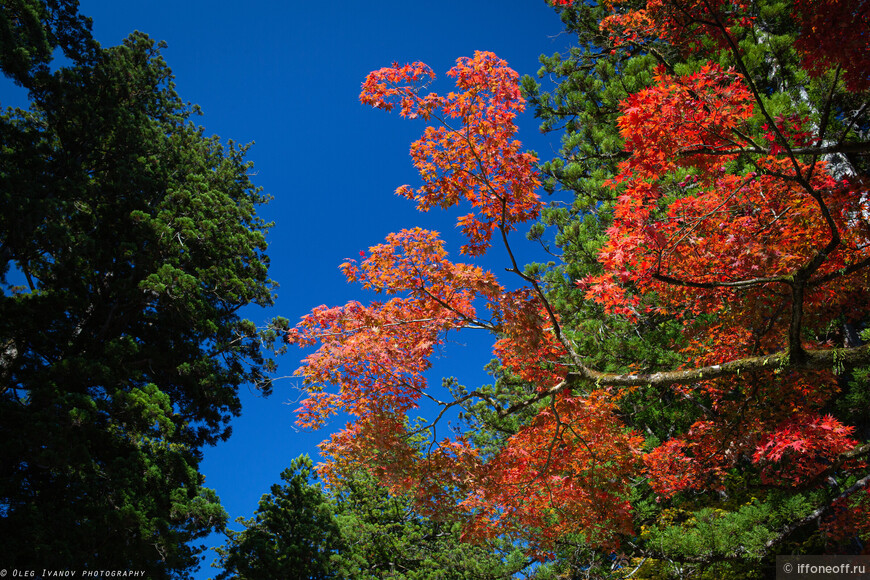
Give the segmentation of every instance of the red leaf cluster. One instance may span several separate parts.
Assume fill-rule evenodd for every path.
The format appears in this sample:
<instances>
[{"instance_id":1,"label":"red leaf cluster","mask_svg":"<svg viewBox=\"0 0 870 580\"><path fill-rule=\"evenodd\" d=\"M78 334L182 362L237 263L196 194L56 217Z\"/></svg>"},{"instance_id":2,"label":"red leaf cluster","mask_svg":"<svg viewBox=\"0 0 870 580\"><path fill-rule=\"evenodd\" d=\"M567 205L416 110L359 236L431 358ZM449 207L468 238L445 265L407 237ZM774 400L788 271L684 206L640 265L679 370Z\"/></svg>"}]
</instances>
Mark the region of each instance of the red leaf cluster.
<instances>
[{"instance_id":1,"label":"red leaf cluster","mask_svg":"<svg viewBox=\"0 0 870 580\"><path fill-rule=\"evenodd\" d=\"M463 505L474 513L473 524L467 535L474 539L505 533L527 538L531 527L535 534L535 543L544 548L552 548L556 540L567 534L583 532L590 543L612 549L617 548L619 534L632 534L631 507L629 501L629 475L637 469L643 439L626 429L615 417L616 406L611 394L604 391L594 391L582 397L562 394L507 442L505 449L490 461L481 472L481 480L475 491Z\"/></svg>"},{"instance_id":2,"label":"red leaf cluster","mask_svg":"<svg viewBox=\"0 0 870 580\"><path fill-rule=\"evenodd\" d=\"M859 443L849 436L855 431L853 427L846 426L830 415L814 416L805 413L793 416L783 423L765 434L753 457L754 462L765 464L762 473L762 481L766 483L771 482L789 481L796 484L811 478L823 471L837 456L853 449Z\"/></svg>"},{"instance_id":3,"label":"red leaf cluster","mask_svg":"<svg viewBox=\"0 0 870 580\"><path fill-rule=\"evenodd\" d=\"M795 45L804 58L805 67L812 75L819 76L829 69L840 67L845 71L844 78L849 89L856 92L870 89L870 14L870 0L795 0L793 14L802 29Z\"/></svg>"},{"instance_id":4,"label":"red leaf cluster","mask_svg":"<svg viewBox=\"0 0 870 580\"><path fill-rule=\"evenodd\" d=\"M541 203L536 191L540 183L534 165L537 157L521 150L521 144L513 138L516 133L515 116L525 108L518 84L518 74L492 53L478 51L473 58L461 58L447 74L455 79L457 90L444 96L431 93L421 97L421 87L411 84L432 76L429 67L421 63L381 69L370 74L363 86L361 102L389 111L397 102L404 117L438 118L441 125L427 127L423 136L412 144L411 156L424 184L418 190L404 185L397 190L398 195L417 201L418 210L427 211L432 207L450 208L466 200L474 211L459 218L458 225L470 242L461 249L464 254L482 255L490 245L493 232L497 227L509 232L516 224L537 218Z\"/></svg>"}]
</instances>

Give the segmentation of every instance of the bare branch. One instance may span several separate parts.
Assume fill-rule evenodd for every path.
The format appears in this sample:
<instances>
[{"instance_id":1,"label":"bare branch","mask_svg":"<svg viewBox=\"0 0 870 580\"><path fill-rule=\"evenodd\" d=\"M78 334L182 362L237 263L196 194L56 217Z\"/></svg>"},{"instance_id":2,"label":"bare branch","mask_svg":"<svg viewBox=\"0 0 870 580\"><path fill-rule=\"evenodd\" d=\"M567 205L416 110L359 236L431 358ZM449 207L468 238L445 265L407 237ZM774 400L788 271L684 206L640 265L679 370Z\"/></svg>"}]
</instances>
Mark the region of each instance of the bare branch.
<instances>
[{"instance_id":1,"label":"bare branch","mask_svg":"<svg viewBox=\"0 0 870 580\"><path fill-rule=\"evenodd\" d=\"M749 288L771 283L777 283L790 284L789 276L780 276L742 280L731 282L699 282L683 280L662 274L653 274L652 278L669 284L703 289L726 288Z\"/></svg>"}]
</instances>

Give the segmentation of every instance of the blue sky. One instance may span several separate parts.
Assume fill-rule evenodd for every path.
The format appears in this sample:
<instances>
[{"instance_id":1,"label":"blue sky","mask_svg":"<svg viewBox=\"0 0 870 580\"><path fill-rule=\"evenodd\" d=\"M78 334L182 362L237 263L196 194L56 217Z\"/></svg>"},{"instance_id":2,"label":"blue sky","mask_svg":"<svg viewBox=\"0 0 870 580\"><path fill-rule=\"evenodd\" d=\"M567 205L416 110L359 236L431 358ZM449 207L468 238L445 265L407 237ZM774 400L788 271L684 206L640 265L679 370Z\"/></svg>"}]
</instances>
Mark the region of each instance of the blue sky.
<instances>
[{"instance_id":1,"label":"blue sky","mask_svg":"<svg viewBox=\"0 0 870 580\"><path fill-rule=\"evenodd\" d=\"M80 0L80 12L94 19L94 36L105 46L117 44L136 29L169 44L163 55L174 72L180 97L201 106L204 115L197 120L210 133L242 143L255 142L248 156L255 163L253 181L275 199L259 213L275 224L270 233L271 277L279 283L277 305L269 311L251 310L245 314L259 324L278 314L294 321L319 304L343 304L361 295L344 281L337 267L342 261L383 240L390 231L419 226L442 231L454 257L461 242L454 228L456 213L417 214L412 203L391 194L398 185L418 183L408 153L410 143L420 135L423 125L362 106L357 98L366 73L394 62L424 61L439 75L432 89L447 93L452 87L445 73L459 56L471 56L476 49L495 52L521 74L536 74L539 54L564 50L567 41L556 13L542 0L353 1L307 2L196 0ZM202 469L209 487L215 488L231 518L252 516L259 500L295 457L304 452L316 456L316 444L343 425L339 421L316 433L298 432L293 427L297 380L285 378L277 380L273 396L266 399L244 390L242 415L233 422L233 437L227 442L206 450ZM481 369L490 358L487 336L460 336L437 362L431 376L455 376L468 385L487 380ZM538 134L536 121L528 111L520 120L520 139L548 159L554 146ZM279 359L279 377L291 375L303 353L294 349ZM209 552L197 578L212 577L214 554ZM9 104L8 82L0 82L0 104ZM490 259L501 270L497 251ZM517 233L515 244L528 243ZM208 543L221 543L223 538L213 537Z\"/></svg>"}]
</instances>

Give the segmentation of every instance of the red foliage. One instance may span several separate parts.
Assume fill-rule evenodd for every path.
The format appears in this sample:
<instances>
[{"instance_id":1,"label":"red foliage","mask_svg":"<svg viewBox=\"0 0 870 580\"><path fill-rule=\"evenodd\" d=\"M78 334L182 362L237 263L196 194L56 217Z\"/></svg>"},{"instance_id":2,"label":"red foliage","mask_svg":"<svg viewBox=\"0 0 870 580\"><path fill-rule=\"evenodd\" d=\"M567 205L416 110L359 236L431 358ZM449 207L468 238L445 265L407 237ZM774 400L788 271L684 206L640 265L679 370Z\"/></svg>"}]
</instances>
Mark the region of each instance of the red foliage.
<instances>
[{"instance_id":1,"label":"red foliage","mask_svg":"<svg viewBox=\"0 0 870 580\"><path fill-rule=\"evenodd\" d=\"M734 27L749 28L754 26L750 2L729 0L648 0L643 9L621 9L627 0L610 0L609 5L614 13L601 22L601 29L608 32L617 45L652 39L662 39L687 51L698 50L704 38L708 38L721 48L732 47L726 35L734 36ZM813 75L818 76L831 69L841 66L848 89L862 92L870 86L870 11L870 0L794 0L792 15L800 31L794 46L801 53L804 68ZM574 3L566 0L553 0L553 6L567 6Z\"/></svg>"},{"instance_id":2,"label":"red foliage","mask_svg":"<svg viewBox=\"0 0 870 580\"><path fill-rule=\"evenodd\" d=\"M766 434L752 459L756 462L765 464L762 473L762 481L777 483L783 480L796 484L815 476L824 470L838 456L854 448L858 442L849 436L855 429L844 425L830 415L818 416L800 414L792 417Z\"/></svg>"},{"instance_id":3,"label":"red foliage","mask_svg":"<svg viewBox=\"0 0 870 580\"><path fill-rule=\"evenodd\" d=\"M837 553L837 544L848 543L854 539L858 539L863 545L862 555L870 555L870 486L866 485L850 496L837 499L832 505L830 512L821 520L820 527L822 532L832 545L832 553Z\"/></svg>"},{"instance_id":4,"label":"red foliage","mask_svg":"<svg viewBox=\"0 0 870 580\"><path fill-rule=\"evenodd\" d=\"M317 308L288 333L288 342L317 348L298 369L310 394L298 412L301 426L318 427L334 412L348 413L353 420L322 447L329 462L320 469L328 482L352 464L367 466L392 489L417 490L419 502L433 513L454 508L467 516L469 539L505 534L526 540L543 557L563 535L581 531L590 544L614 549L621 534L632 534L629 480L646 473L654 491L664 498L686 490L721 490L727 470L752 463L770 485L798 486L812 481L856 445L851 428L820 411L838 390L830 371L758 368L740 375L671 386L673 396L696 400L704 413L685 431L644 455L641 436L627 428L618 411L619 391L589 384L585 393L565 388L570 369L584 367L559 329L559 319L536 286L509 291L481 267L450 261L437 232L405 229L341 265L348 280L385 296L385 302ZM870 190L858 179L835 180L822 163L793 153L820 140L808 119L795 115L773 119L758 108L757 96L738 72L709 63L693 74L678 77L659 68L652 86L625 99L618 125L629 155L609 184L618 192L608 239L599 256L605 273L578 281L587 299L603 304L605 311L637 321L654 310L683 321L687 365L717 365L747 357L817 347L832 319L864 312L870 280ZM491 53L479 52L450 69L457 90L447 94L423 93L435 76L426 64L395 65L370 73L363 86L361 102L388 111L398 106L401 116L435 122L410 149L423 185L397 189L421 210L467 204L472 211L457 221L468 242L461 251L474 257L486 252L496 231L506 236L516 225L536 218L541 206L534 156L521 151L514 120L524 107L514 71ZM492 349L505 369L529 385L530 398L519 408L540 410L515 432L505 434L502 447L483 456L461 433L436 440L433 426L414 430L407 418L427 391L426 373L447 332L471 327L488 329L499 336ZM734 26L752 26L740 2L720 0L649 0L643 10L624 10L601 23L621 43L655 36L688 49L705 34L726 47ZM845 63L845 53L825 44L818 55L805 57L811 72L834 63L846 67L850 88L862 87L866 62ZM823 25L803 1L794 8L806 35L823 33ZM849 18L864 17L866 1L851 13L843 1L827 0ZM854 35L843 40L844 46L867 44ZM425 446L418 439L423 432L434 434Z\"/></svg>"},{"instance_id":5,"label":"red foliage","mask_svg":"<svg viewBox=\"0 0 870 580\"><path fill-rule=\"evenodd\" d=\"M814 142L807 120L796 116L774 119L775 127L765 124L767 149L751 140L753 118L760 114L751 92L737 73L709 64L696 73L679 78L659 70L651 87L626 99L618 125L630 155L610 184L620 191L614 210L614 222L599 258L606 273L577 281L588 299L601 303L607 311L636 320L650 308L643 297L651 295L657 311L674 314L685 323L688 365L712 365L787 348L792 317L792 281L803 272L812 272L803 287L801 298L802 327L820 337L832 318L857 313L858 305L867 304L868 268L870 228L865 217L870 211L870 195L860 179L834 180L821 163L807 164L790 155L788 149ZM710 406L708 417L644 457L652 488L664 498L687 489L717 489L725 471L749 459L758 464L765 482L796 485L811 479L839 455L855 447L850 428L816 412L838 391L831 374L802 372L778 376L764 373L673 388L683 397L703 396ZM755 171L733 172L734 160L747 153L754 156ZM806 337L801 347L812 346Z\"/></svg>"},{"instance_id":6,"label":"red foliage","mask_svg":"<svg viewBox=\"0 0 870 580\"><path fill-rule=\"evenodd\" d=\"M773 151L757 158L758 172L732 173L727 168L738 152L754 146L746 141L747 121L755 113L750 94L737 75L710 64L697 73L677 79L660 71L653 86L627 99L619 125L631 155L610 184L621 189L614 211L615 220L600 258L607 273L579 281L588 298L602 303L612 312L634 317L639 293L655 290L661 303L683 313L688 321L699 315L727 311L729 319L757 309L763 296L775 291L777 277L788 277L805 264L832 238L831 227L819 203L800 182L812 173L808 184L819 193L844 245L819 268L817 278L822 278L869 257L864 241L870 234L867 222L853 217L870 211L861 182L836 182L818 164L815 171ZM805 303L811 315L846 307L866 285L866 273L859 277L838 278L834 283L811 285ZM780 130L794 139L806 139L806 132L792 130L793 120L785 120ZM626 284L634 288L636 294L626 293Z\"/></svg>"},{"instance_id":7,"label":"red foliage","mask_svg":"<svg viewBox=\"0 0 870 580\"><path fill-rule=\"evenodd\" d=\"M491 529L540 532L531 545L549 546L562 531L590 525L627 530L630 522L625 475L637 461L640 438L626 431L613 416L613 404L605 392L584 398L562 397L510 439L503 453L485 462L461 435L434 441L424 450L414 445L405 414L414 409L427 387L425 377L433 353L443 344L446 331L480 326L500 334L493 350L505 367L543 392L565 378L564 346L555 336L552 319L537 293L529 289L505 291L490 273L472 265L450 262L436 232L416 229L389 235L385 243L361 253L362 261L348 260L341 267L348 280L389 297L366 307L356 301L339 308L317 307L288 334L288 342L319 348L297 369L310 393L299 411L299 425L318 428L331 414L341 411L356 419L322 446L330 461L320 469L327 481L338 477L349 464L367 465L385 484L400 490L416 489L421 503L432 512L449 508L465 510L473 524L469 535L487 535ZM370 73L363 87L361 101L387 111L398 105L403 116L439 120L440 126L427 128L423 137L412 145L411 155L424 183L419 189L399 188L399 194L416 200L421 211L468 202L474 211L458 220L469 241L462 252L476 256L487 249L495 229L507 234L516 224L535 218L541 205L533 156L520 150L513 118L524 108L515 73L491 53L477 53L473 59L461 58L448 74L456 79L457 91L441 96L420 91L433 76L426 64L396 65ZM554 462L541 462L534 457L551 443ZM529 485L535 489L540 481L547 491L517 493ZM614 541L612 532L602 532L600 541L609 545Z\"/></svg>"},{"instance_id":8,"label":"red foliage","mask_svg":"<svg viewBox=\"0 0 870 580\"><path fill-rule=\"evenodd\" d=\"M870 89L870 24L870 0L794 0L794 15L802 30L795 45L804 57L805 67L811 74L818 76L830 68L841 67L845 70L844 78L849 89L856 92Z\"/></svg>"},{"instance_id":9,"label":"red foliage","mask_svg":"<svg viewBox=\"0 0 870 580\"><path fill-rule=\"evenodd\" d=\"M503 451L490 461L480 475L481 480L475 491L463 505L474 512L473 524L467 535L476 538L503 533L526 538L531 530L535 532L535 544L549 548L564 534L583 531L590 543L612 549L618 546L618 534L632 534L628 474L637 470L642 438L626 429L615 417L616 405L610 393L594 391L582 397L563 394L508 441Z\"/></svg>"},{"instance_id":10,"label":"red foliage","mask_svg":"<svg viewBox=\"0 0 870 580\"><path fill-rule=\"evenodd\" d=\"M682 438L676 438L668 441L644 456L643 460L650 478L651 487L661 497L668 498L679 492L689 489L702 489L706 480L695 456L687 455L686 450L692 445Z\"/></svg>"}]
</instances>

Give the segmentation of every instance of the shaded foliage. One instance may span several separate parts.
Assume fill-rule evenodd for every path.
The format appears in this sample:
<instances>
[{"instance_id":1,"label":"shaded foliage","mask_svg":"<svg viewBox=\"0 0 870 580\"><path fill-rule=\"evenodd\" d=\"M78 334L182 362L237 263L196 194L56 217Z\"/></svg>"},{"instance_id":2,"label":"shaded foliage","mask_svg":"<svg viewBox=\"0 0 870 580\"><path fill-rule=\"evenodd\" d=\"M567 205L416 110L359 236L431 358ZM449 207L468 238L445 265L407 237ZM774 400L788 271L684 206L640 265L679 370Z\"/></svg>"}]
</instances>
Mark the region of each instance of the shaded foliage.
<instances>
[{"instance_id":1,"label":"shaded foliage","mask_svg":"<svg viewBox=\"0 0 870 580\"><path fill-rule=\"evenodd\" d=\"M271 305L273 284L267 277L265 224L254 212L266 199L251 183L244 148L209 137L190 121L198 110L179 99L157 43L138 32L116 47L102 49L90 38L88 21L75 13L76 2L15 0L0 9L0 65L9 78L29 89L30 109L6 109L0 117L0 283L0 440L0 533L5 539L0 556L6 566L145 570L150 577L185 577L203 549L189 543L221 528L227 516L198 470L202 446L227 438L230 418L240 413L238 386L251 382L268 394L270 363L260 351L276 334L260 330L237 313L244 305ZM72 64L49 70L53 48L61 47Z\"/></svg>"},{"instance_id":2,"label":"shaded foliage","mask_svg":"<svg viewBox=\"0 0 870 580\"><path fill-rule=\"evenodd\" d=\"M253 519L239 519L244 528L241 532L230 532L227 543L219 550L221 559L213 565L223 569L217 579L320 578L338 578L350 580L370 580L386 578L399 580L504 579L527 567L528 563L520 551L503 541L484 547L473 546L461 540L462 522L428 518L416 509L413 494L392 494L363 470L344 474L339 483L325 491L317 484L310 459L302 455L282 475L283 485L276 485L261 501Z\"/></svg>"},{"instance_id":3,"label":"shaded foliage","mask_svg":"<svg viewBox=\"0 0 870 580\"><path fill-rule=\"evenodd\" d=\"M263 495L253 518L237 520L245 526L241 532L229 531L227 544L218 550L220 560L214 564L224 570L217 576L218 580L233 578L256 580L267 580L277 578L295 578L309 580L347 577L337 574L331 559L345 544L329 498L318 485L311 482L317 479L308 455L297 457L281 475L282 483L273 485L270 494Z\"/></svg>"}]
</instances>

